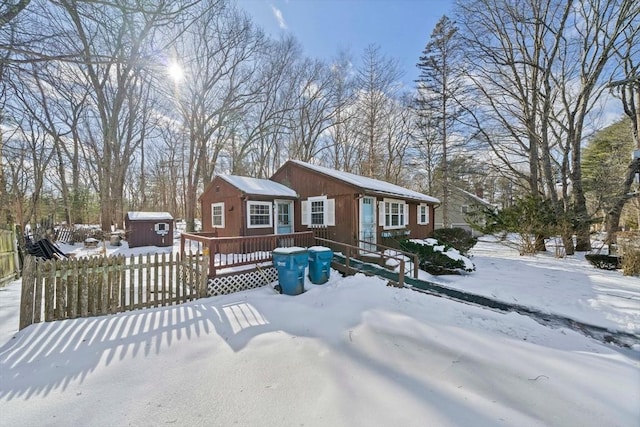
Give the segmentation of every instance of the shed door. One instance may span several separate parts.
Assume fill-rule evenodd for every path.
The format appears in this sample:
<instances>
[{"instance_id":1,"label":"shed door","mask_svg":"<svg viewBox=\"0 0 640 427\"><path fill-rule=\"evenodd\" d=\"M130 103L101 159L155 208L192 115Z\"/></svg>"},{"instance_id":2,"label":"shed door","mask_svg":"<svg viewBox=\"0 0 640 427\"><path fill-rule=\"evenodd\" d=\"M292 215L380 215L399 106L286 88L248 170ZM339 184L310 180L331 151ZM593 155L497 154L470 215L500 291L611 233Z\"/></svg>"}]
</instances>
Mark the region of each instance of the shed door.
<instances>
[{"instance_id":1,"label":"shed door","mask_svg":"<svg viewBox=\"0 0 640 427\"><path fill-rule=\"evenodd\" d=\"M277 217L275 229L276 234L288 234L294 232L293 223L293 201L276 200L275 204L276 208L276 217Z\"/></svg>"},{"instance_id":2,"label":"shed door","mask_svg":"<svg viewBox=\"0 0 640 427\"><path fill-rule=\"evenodd\" d=\"M376 251L376 221L375 198L366 196L360 199L360 226L359 239L360 241L359 246L363 249L374 251Z\"/></svg>"}]
</instances>

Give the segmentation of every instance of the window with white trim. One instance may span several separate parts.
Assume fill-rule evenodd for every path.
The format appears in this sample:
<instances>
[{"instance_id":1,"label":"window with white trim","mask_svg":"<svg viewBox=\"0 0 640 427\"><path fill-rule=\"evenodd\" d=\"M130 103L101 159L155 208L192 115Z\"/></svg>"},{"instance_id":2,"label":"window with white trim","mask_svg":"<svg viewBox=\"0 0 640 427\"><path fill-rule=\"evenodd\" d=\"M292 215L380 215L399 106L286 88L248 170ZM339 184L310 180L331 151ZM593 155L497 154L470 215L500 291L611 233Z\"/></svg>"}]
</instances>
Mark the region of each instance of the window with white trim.
<instances>
[{"instance_id":1,"label":"window with white trim","mask_svg":"<svg viewBox=\"0 0 640 427\"><path fill-rule=\"evenodd\" d=\"M325 196L319 196L315 197L310 197L305 201L301 201L302 209L302 224L310 227L331 226L335 226L335 199L329 199Z\"/></svg>"},{"instance_id":2,"label":"window with white trim","mask_svg":"<svg viewBox=\"0 0 640 427\"><path fill-rule=\"evenodd\" d=\"M408 217L408 206L404 201L391 199L384 199L380 206L381 216L380 221L383 225L383 229L399 229L407 227Z\"/></svg>"},{"instance_id":3,"label":"window with white trim","mask_svg":"<svg viewBox=\"0 0 640 427\"><path fill-rule=\"evenodd\" d=\"M267 228L272 227L272 206L271 202L247 201L247 228Z\"/></svg>"},{"instance_id":4,"label":"window with white trim","mask_svg":"<svg viewBox=\"0 0 640 427\"><path fill-rule=\"evenodd\" d=\"M224 202L219 203L213 203L211 206L211 217L212 221L211 223L213 228L225 228L224 207Z\"/></svg>"},{"instance_id":5,"label":"window with white trim","mask_svg":"<svg viewBox=\"0 0 640 427\"><path fill-rule=\"evenodd\" d=\"M424 225L429 223L429 206L426 204L421 204L417 206L417 223L420 225Z\"/></svg>"}]
</instances>

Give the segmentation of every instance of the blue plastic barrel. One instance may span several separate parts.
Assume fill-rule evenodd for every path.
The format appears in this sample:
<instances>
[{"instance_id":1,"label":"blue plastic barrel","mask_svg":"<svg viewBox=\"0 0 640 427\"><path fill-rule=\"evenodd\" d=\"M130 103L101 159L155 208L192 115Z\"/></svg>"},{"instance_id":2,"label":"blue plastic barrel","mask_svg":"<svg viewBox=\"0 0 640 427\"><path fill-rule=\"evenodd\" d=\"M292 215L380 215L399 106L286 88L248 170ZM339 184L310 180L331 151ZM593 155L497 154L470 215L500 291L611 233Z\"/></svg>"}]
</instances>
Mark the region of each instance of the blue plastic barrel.
<instances>
[{"instance_id":1,"label":"blue plastic barrel","mask_svg":"<svg viewBox=\"0 0 640 427\"><path fill-rule=\"evenodd\" d=\"M305 248L297 247L290 247L286 248L275 248L272 253L273 263L278 272L278 280L280 285L281 293L289 295L297 295L304 292L304 276L305 270L308 264L308 253Z\"/></svg>"},{"instance_id":2,"label":"blue plastic barrel","mask_svg":"<svg viewBox=\"0 0 640 427\"><path fill-rule=\"evenodd\" d=\"M333 253L331 249L323 246L315 246L309 248L308 252L309 254L309 277L312 283L317 284L324 284L329 280L330 274L331 261L333 257Z\"/></svg>"}]
</instances>

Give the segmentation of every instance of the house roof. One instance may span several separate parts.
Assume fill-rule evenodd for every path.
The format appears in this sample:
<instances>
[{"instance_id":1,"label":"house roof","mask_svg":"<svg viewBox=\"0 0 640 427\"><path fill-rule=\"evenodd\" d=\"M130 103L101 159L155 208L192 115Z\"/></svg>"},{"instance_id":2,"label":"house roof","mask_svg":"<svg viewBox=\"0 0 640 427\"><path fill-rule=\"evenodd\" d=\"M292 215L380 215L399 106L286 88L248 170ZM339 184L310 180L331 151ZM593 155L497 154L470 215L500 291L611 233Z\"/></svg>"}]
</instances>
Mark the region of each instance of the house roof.
<instances>
[{"instance_id":1,"label":"house roof","mask_svg":"<svg viewBox=\"0 0 640 427\"><path fill-rule=\"evenodd\" d=\"M172 215L167 212L148 212L132 211L127 213L127 217L131 220L135 220L144 221L144 220L151 221L158 221L165 220L172 221L173 219Z\"/></svg>"},{"instance_id":2,"label":"house roof","mask_svg":"<svg viewBox=\"0 0 640 427\"><path fill-rule=\"evenodd\" d=\"M304 167L332 177L357 187L365 191L372 192L393 197L398 197L404 199L409 199L432 203L441 203L438 199L400 186L376 179L365 177L312 164L296 160L288 160L291 162Z\"/></svg>"},{"instance_id":3,"label":"house roof","mask_svg":"<svg viewBox=\"0 0 640 427\"><path fill-rule=\"evenodd\" d=\"M224 180L233 186L245 193L251 195L286 197L294 198L298 197L297 193L288 187L279 183L269 180L233 175L218 175L218 177Z\"/></svg>"},{"instance_id":4,"label":"house roof","mask_svg":"<svg viewBox=\"0 0 640 427\"><path fill-rule=\"evenodd\" d=\"M474 194L464 190L462 188L456 187L455 186L451 188L453 188L461 193L468 198L475 201L476 202L487 207L491 207L492 208L496 206L487 200L480 197Z\"/></svg>"}]
</instances>

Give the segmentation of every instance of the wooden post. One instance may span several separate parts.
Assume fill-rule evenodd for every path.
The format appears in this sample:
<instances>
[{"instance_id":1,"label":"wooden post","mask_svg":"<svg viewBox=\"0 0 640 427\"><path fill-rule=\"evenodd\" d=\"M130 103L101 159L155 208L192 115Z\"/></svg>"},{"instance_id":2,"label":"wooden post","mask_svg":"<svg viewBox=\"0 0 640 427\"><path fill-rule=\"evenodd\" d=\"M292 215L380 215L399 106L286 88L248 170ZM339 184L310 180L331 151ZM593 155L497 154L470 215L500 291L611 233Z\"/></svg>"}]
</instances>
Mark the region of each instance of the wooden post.
<instances>
[{"instance_id":1,"label":"wooden post","mask_svg":"<svg viewBox=\"0 0 640 427\"><path fill-rule=\"evenodd\" d=\"M55 304L55 268L54 264L52 260L48 260L43 264L45 275L45 321L51 321L55 320L54 310Z\"/></svg>"},{"instance_id":2,"label":"wooden post","mask_svg":"<svg viewBox=\"0 0 640 427\"><path fill-rule=\"evenodd\" d=\"M82 317L87 317L89 312L89 294L88 259L83 259L79 261L79 268L81 272L78 283L79 291L79 315Z\"/></svg>"},{"instance_id":3,"label":"wooden post","mask_svg":"<svg viewBox=\"0 0 640 427\"><path fill-rule=\"evenodd\" d=\"M27 255L25 258L23 269L21 296L20 308L19 331L34 323L34 294L36 283L35 284L36 277L35 273L36 265L34 257Z\"/></svg>"},{"instance_id":4,"label":"wooden post","mask_svg":"<svg viewBox=\"0 0 640 427\"><path fill-rule=\"evenodd\" d=\"M68 299L66 293L67 293L68 279L68 264L63 260L52 262L54 272L55 296L56 305L55 314L55 319L59 320L68 318L67 301Z\"/></svg>"},{"instance_id":5,"label":"wooden post","mask_svg":"<svg viewBox=\"0 0 640 427\"><path fill-rule=\"evenodd\" d=\"M68 282L68 289L67 293L68 303L68 318L76 318L78 315L78 302L79 298L78 283L78 277L79 273L78 266L78 259L69 259L68 264L70 272L70 279Z\"/></svg>"},{"instance_id":6,"label":"wooden post","mask_svg":"<svg viewBox=\"0 0 640 427\"><path fill-rule=\"evenodd\" d=\"M346 274L349 274L350 266L350 247L346 246L348 247L345 247L345 266Z\"/></svg>"},{"instance_id":7,"label":"wooden post","mask_svg":"<svg viewBox=\"0 0 640 427\"><path fill-rule=\"evenodd\" d=\"M400 261L399 279L398 283L398 287L404 287L405 264L405 262L404 258L401 258Z\"/></svg>"},{"instance_id":8,"label":"wooden post","mask_svg":"<svg viewBox=\"0 0 640 427\"><path fill-rule=\"evenodd\" d=\"M208 296L208 292L207 285L208 281L207 264L207 258L202 256L202 261L198 263L199 265L199 272L198 279L200 291L198 297L200 298L204 298Z\"/></svg>"}]
</instances>

